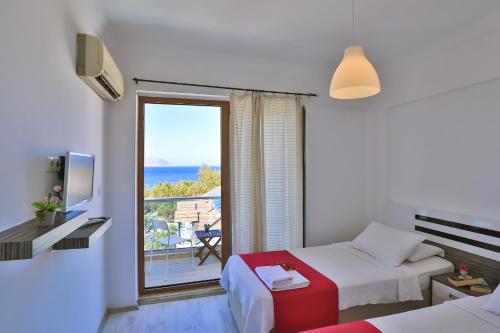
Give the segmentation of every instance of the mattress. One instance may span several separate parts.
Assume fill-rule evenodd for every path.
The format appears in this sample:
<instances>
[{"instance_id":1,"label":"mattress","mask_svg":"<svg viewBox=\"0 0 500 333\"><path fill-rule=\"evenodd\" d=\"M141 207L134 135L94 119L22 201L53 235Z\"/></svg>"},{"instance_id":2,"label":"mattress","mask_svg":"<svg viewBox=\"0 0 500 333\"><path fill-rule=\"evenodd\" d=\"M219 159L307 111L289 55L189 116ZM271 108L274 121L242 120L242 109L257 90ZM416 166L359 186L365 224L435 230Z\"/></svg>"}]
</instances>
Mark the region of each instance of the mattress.
<instances>
[{"instance_id":1,"label":"mattress","mask_svg":"<svg viewBox=\"0 0 500 333\"><path fill-rule=\"evenodd\" d=\"M453 272L454 268L452 263L445 259L437 256L432 256L434 257L427 258L418 262L404 262L402 266L409 268L417 274L421 290L429 289L430 285L430 276L442 274L449 272Z\"/></svg>"}]
</instances>

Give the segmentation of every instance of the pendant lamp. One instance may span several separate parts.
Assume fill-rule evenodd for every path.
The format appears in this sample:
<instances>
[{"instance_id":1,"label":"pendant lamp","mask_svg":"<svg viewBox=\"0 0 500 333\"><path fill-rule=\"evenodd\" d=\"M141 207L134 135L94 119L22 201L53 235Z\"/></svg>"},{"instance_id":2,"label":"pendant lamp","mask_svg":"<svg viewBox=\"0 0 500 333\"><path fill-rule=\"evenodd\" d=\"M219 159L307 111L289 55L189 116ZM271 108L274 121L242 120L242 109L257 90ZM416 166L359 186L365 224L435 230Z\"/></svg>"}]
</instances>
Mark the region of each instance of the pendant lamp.
<instances>
[{"instance_id":1,"label":"pendant lamp","mask_svg":"<svg viewBox=\"0 0 500 333\"><path fill-rule=\"evenodd\" d=\"M376 70L366 57L363 50L362 46L358 45L353 45L345 49L344 56L341 62L336 69L333 75L330 87L330 97L337 99L360 99L378 94L381 90L380 82ZM355 39L354 0L352 0L352 13L353 35L353 43Z\"/></svg>"}]
</instances>

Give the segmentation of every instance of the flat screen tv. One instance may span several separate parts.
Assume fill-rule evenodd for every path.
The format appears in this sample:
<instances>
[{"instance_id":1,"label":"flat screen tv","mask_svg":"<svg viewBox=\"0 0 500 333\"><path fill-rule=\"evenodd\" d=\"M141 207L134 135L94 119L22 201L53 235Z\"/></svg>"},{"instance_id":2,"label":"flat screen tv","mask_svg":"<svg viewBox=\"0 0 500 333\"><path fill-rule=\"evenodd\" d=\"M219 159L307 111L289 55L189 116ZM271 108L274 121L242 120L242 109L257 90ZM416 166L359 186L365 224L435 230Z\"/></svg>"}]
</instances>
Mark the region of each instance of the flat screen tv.
<instances>
[{"instance_id":1,"label":"flat screen tv","mask_svg":"<svg viewBox=\"0 0 500 333\"><path fill-rule=\"evenodd\" d=\"M63 198L64 212L68 212L79 208L92 199L93 193L93 189L94 167L95 157L94 155L72 152L68 152L64 159L64 171Z\"/></svg>"}]
</instances>

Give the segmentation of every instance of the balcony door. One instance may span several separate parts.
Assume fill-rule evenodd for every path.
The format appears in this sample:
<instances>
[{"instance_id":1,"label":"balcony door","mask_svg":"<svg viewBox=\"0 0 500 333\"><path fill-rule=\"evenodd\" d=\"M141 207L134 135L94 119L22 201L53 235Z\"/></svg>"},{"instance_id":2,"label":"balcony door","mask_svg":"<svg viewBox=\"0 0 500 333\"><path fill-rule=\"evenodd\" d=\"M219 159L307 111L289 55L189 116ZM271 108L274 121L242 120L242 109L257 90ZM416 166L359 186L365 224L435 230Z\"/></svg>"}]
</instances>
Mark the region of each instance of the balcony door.
<instances>
[{"instance_id":1,"label":"balcony door","mask_svg":"<svg viewBox=\"0 0 500 333\"><path fill-rule=\"evenodd\" d=\"M228 101L148 97L138 97L137 211L138 230L138 268L139 294L143 295L175 289L190 288L218 283L223 266L230 252L229 187L229 107Z\"/></svg>"}]
</instances>

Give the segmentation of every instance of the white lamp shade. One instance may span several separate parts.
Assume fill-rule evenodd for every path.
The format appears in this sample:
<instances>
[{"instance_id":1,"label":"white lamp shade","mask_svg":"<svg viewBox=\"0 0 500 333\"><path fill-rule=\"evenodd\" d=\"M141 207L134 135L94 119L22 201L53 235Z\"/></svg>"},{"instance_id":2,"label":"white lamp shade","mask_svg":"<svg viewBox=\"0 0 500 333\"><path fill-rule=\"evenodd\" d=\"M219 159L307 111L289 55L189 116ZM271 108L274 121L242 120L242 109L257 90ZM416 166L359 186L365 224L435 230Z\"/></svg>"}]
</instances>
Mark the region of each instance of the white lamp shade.
<instances>
[{"instance_id":1,"label":"white lamp shade","mask_svg":"<svg viewBox=\"0 0 500 333\"><path fill-rule=\"evenodd\" d=\"M381 90L380 81L374 67L366 57L362 47L357 45L346 48L343 59L335 71L330 86L330 97L338 99L357 99L372 96L378 94Z\"/></svg>"}]
</instances>

